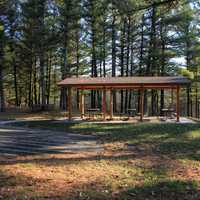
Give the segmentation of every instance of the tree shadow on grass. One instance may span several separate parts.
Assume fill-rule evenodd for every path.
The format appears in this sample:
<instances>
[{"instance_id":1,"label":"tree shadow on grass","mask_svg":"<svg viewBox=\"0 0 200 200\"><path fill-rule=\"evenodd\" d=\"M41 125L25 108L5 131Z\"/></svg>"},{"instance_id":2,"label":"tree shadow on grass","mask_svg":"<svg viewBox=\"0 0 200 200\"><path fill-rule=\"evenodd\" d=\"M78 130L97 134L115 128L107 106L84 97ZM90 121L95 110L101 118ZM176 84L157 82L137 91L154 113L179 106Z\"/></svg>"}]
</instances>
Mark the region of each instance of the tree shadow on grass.
<instances>
[{"instance_id":1,"label":"tree shadow on grass","mask_svg":"<svg viewBox=\"0 0 200 200\"><path fill-rule=\"evenodd\" d=\"M106 183L105 180L89 180L85 182L81 182L77 181L72 185L70 190L68 190L68 182L62 182L62 187L59 183L59 187L54 188L56 183L55 181L47 179L42 180L38 178L37 179L30 177L17 173L13 175L8 174L0 170L0 194L3 199L13 199L13 198L22 200L25 199L47 199L84 200L88 199L97 200L159 200L199 200L200 196L199 183L194 181L168 180L166 180L166 175L163 179L156 180L152 182L146 182L142 183L137 186L133 187L125 185L117 189L111 187L112 183ZM43 193L41 190L37 191L38 188L43 188Z\"/></svg>"},{"instance_id":2,"label":"tree shadow on grass","mask_svg":"<svg viewBox=\"0 0 200 200\"><path fill-rule=\"evenodd\" d=\"M145 199L152 200L199 200L200 198L200 191L197 183L193 181L188 182L184 181L178 181L180 180L175 181L169 181L159 182L156 184L152 184L139 187L131 188L118 195L123 197L120 199L129 200L147 200Z\"/></svg>"},{"instance_id":3,"label":"tree shadow on grass","mask_svg":"<svg viewBox=\"0 0 200 200\"><path fill-rule=\"evenodd\" d=\"M159 144L156 149L157 154L162 155L166 155L172 158L179 159L186 159L200 161L200 139L188 140L184 140L180 141L177 139L178 140L171 141L167 141Z\"/></svg>"},{"instance_id":4,"label":"tree shadow on grass","mask_svg":"<svg viewBox=\"0 0 200 200\"><path fill-rule=\"evenodd\" d=\"M31 128L39 128L58 131L63 131L72 133L76 133L94 135L99 136L103 140L108 142L117 141L126 141L130 139L144 138L152 135L156 136L157 135L163 135L167 137L175 137L183 134L190 131L200 130L200 124L174 124L170 123L166 124L151 123L129 124L92 124L84 122L72 123L62 123L58 121L52 120L42 120L40 121L35 121L17 122L11 125L15 126L19 126Z\"/></svg>"},{"instance_id":5,"label":"tree shadow on grass","mask_svg":"<svg viewBox=\"0 0 200 200\"><path fill-rule=\"evenodd\" d=\"M199 152L200 148L200 140L198 137L192 139L185 136L194 131L200 131L200 124L189 124L185 125L179 124L157 124L121 125L96 125L72 124L67 126L66 132L90 134L96 134L104 142L123 142L121 143L127 142L131 144L135 147L139 147L147 144L151 144L153 156L163 157L163 155L167 156L169 160L184 158L196 160L200 160ZM176 180L178 181L166 181L167 171L168 170L170 165L164 162L164 158L160 163L156 161L153 167L149 170L142 166L137 168L143 168L147 180L150 176L150 181L139 186L131 188L123 188L118 192L111 195L112 192L106 186L102 189L107 192L102 193L95 188L95 183L89 183L81 186L77 193L75 186L72 199L104 199L127 200L191 200L200 200L200 192L198 183L191 181L191 182ZM83 156L82 157L44 158L42 153L38 154L40 158L33 158L21 160L17 160L13 159L0 162L1 165L8 165L26 163L34 163L40 165L44 165L48 166L52 165L59 166L79 163L82 161L101 161L103 160L118 161L114 164L119 165L121 161L127 161L132 160L150 155L149 149L139 150L135 148L130 149L131 154L111 155L99 155L95 154ZM22 192L26 193L31 189L34 184L41 180L34 180L31 182L29 178L21 176L11 176L0 171L0 190L4 187L13 187L20 186L25 188ZM67 193L57 199L66 199L68 192ZM137 166L129 164L132 168ZM174 169L179 168L175 164ZM85 188L83 193L81 187ZM151 176L154 181L151 183ZM158 179L154 180L154 179L157 175ZM40 198L43 198L42 193Z\"/></svg>"},{"instance_id":6,"label":"tree shadow on grass","mask_svg":"<svg viewBox=\"0 0 200 200\"><path fill-rule=\"evenodd\" d=\"M31 156L31 158L29 157L24 157L24 159L14 159L16 158L10 159L4 159L0 160L0 165L6 165L25 164L29 163L40 164L50 166L60 166L74 164L78 164L83 161L107 161L117 161L121 160L121 161L125 160L125 161L127 160L136 158L137 157L133 154L123 155L104 155L92 154L92 155L73 157L55 157L55 155L52 156L54 157L37 157Z\"/></svg>"},{"instance_id":7,"label":"tree shadow on grass","mask_svg":"<svg viewBox=\"0 0 200 200\"><path fill-rule=\"evenodd\" d=\"M74 133L94 135L103 143L110 143L117 142L126 143L131 145L135 148L131 149L134 155L128 156L121 156L117 157L111 156L98 156L88 157L76 159L71 158L71 161L83 160L114 159L122 160L131 158L150 154L150 152L158 156L162 156L164 155L176 159L183 158L196 160L200 160L200 124L152 124L148 123L136 124L88 124L84 122L76 123L61 123L56 121L48 120L43 121L37 121L17 122L16 125L29 127L30 128L41 128L59 131L64 131L67 133ZM184 136L193 132L199 132L199 138L194 139L190 139ZM139 147L143 147L142 151L137 149L142 149ZM38 153L38 155L42 155L42 153ZM146 147L149 145L149 148ZM62 164L62 158L61 161Z\"/></svg>"},{"instance_id":8,"label":"tree shadow on grass","mask_svg":"<svg viewBox=\"0 0 200 200\"><path fill-rule=\"evenodd\" d=\"M23 200L28 199L28 192L29 194L31 193L37 196L37 191L34 191L34 185L43 180L34 179L30 177L26 177L22 174L18 174L14 172L13 173L7 172L4 170L0 169L0 199L16 199Z\"/></svg>"}]
</instances>

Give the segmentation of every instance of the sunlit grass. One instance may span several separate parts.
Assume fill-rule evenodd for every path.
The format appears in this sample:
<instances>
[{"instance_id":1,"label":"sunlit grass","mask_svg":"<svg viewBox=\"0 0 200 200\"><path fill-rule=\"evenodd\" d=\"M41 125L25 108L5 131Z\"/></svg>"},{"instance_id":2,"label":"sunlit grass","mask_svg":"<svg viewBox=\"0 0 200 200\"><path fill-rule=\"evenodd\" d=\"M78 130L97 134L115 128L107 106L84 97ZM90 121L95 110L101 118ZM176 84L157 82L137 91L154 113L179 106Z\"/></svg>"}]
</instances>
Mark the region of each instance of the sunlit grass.
<instances>
[{"instance_id":1,"label":"sunlit grass","mask_svg":"<svg viewBox=\"0 0 200 200\"><path fill-rule=\"evenodd\" d=\"M74 133L95 135L100 143L105 146L105 151L100 153L87 153L55 155L47 155L20 157L9 161L3 162L0 166L0 177L4 181L0 183L0 195L5 199L12 199L13 195L20 199L55 199L84 200L88 199L95 200L106 199L127 200L164 200L185 199L200 200L200 124L150 124L146 123L142 124L96 124L80 123L72 124L62 123L50 120L46 121L39 121L19 122L11 126L16 126L43 129L48 129L58 131L64 131L67 133Z\"/></svg>"}]
</instances>

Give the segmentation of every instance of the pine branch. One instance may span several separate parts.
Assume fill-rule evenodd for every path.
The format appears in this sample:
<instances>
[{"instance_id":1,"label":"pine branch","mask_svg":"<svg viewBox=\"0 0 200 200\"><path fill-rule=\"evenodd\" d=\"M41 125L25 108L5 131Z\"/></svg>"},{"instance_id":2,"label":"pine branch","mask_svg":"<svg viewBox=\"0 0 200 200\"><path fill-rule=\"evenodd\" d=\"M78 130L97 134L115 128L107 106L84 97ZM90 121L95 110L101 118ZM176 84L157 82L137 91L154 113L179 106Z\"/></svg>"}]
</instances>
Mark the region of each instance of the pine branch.
<instances>
[{"instance_id":1,"label":"pine branch","mask_svg":"<svg viewBox=\"0 0 200 200\"><path fill-rule=\"evenodd\" d=\"M153 7L157 7L165 5L169 4L167 5L172 6L174 6L178 4L178 0L162 0L164 1L154 2L148 5L138 6L137 8L133 9L130 10L126 12L129 16L130 15L140 11L147 10ZM119 0L115 1L116 8L118 4L119 3L118 1ZM185 0L185 3L189 1L190 0Z\"/></svg>"}]
</instances>

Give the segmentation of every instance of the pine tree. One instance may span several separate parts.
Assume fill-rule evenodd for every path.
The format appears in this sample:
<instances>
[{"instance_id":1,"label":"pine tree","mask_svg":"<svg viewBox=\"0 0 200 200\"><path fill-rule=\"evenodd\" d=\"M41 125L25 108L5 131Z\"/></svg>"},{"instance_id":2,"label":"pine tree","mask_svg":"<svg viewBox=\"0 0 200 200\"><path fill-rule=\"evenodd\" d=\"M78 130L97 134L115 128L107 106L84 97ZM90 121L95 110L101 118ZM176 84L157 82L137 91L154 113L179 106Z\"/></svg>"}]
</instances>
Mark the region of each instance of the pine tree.
<instances>
[{"instance_id":1,"label":"pine tree","mask_svg":"<svg viewBox=\"0 0 200 200\"><path fill-rule=\"evenodd\" d=\"M5 110L5 100L4 93L3 78L3 61L4 51L3 53L4 49L3 51L4 45L3 43L4 39L4 27L2 22L0 20L0 112L4 112Z\"/></svg>"}]
</instances>

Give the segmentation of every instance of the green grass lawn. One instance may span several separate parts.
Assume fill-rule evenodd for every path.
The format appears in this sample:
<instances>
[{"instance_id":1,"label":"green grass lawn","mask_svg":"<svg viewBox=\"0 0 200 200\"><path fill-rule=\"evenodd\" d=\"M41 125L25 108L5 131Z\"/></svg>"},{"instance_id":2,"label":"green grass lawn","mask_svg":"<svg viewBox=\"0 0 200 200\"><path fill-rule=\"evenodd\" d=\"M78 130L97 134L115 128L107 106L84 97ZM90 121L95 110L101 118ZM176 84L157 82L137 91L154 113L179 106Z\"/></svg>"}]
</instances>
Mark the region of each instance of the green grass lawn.
<instances>
[{"instance_id":1,"label":"green grass lawn","mask_svg":"<svg viewBox=\"0 0 200 200\"><path fill-rule=\"evenodd\" d=\"M200 124L153 124L149 123L133 124L95 124L81 123L77 124L55 123L55 121L48 120L46 121L37 121L17 122L15 126L53 130L95 135L105 148L105 152L101 153L96 153L44 156L20 157L9 162L2 161L0 168L0 179L3 178L0 184L0 199L11 199L12 195L19 199L76 199L80 200L93 199L98 199L157 200L200 200Z\"/></svg>"}]
</instances>

